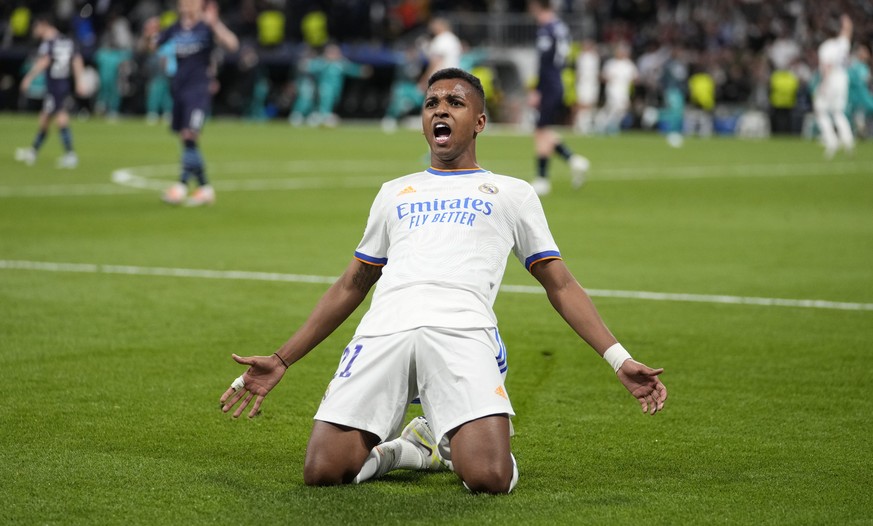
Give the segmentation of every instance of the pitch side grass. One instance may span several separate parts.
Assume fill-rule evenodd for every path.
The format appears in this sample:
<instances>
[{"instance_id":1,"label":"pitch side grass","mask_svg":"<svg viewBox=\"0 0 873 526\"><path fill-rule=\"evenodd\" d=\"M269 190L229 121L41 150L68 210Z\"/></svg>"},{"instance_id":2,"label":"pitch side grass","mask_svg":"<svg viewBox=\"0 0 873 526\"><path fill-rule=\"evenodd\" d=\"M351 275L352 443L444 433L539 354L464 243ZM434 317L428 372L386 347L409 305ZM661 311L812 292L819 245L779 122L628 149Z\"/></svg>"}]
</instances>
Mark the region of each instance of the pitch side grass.
<instances>
[{"instance_id":1,"label":"pitch side grass","mask_svg":"<svg viewBox=\"0 0 873 526\"><path fill-rule=\"evenodd\" d=\"M380 182L426 167L426 144L418 132L384 135L375 125L313 130L221 120L208 123L201 144L219 199L214 208L170 208L160 203L158 189L174 179L180 151L169 131L140 122L72 121L80 167L68 172L53 167L61 144L53 130L33 168L14 162L13 150L32 141L36 116L0 115L0 371L5 394L0 410L0 524L487 524L870 524L873 436L869 405L873 365L873 145L861 141L854 156L825 161L817 143L800 140L690 139L678 150L655 135L565 139L593 162L589 182L573 192L566 166L554 159L554 193L542 199L551 227L567 263L584 286L600 293L594 299L607 323L636 358L663 368L669 399L664 413L645 417L602 360L569 330L519 263L510 261L496 309L509 354L508 390L517 412L513 447L522 474L516 491L505 497L470 496L451 473L396 472L360 487L312 488L302 485L302 464L313 413L364 308L289 373L264 403L262 417L236 421L219 412L218 397L240 371L229 354L269 354L300 325L327 285L350 261ZM483 168L526 179L534 173L531 137L491 128L479 138L478 155ZM743 298L823 301L816 307L742 304Z\"/></svg>"}]
</instances>

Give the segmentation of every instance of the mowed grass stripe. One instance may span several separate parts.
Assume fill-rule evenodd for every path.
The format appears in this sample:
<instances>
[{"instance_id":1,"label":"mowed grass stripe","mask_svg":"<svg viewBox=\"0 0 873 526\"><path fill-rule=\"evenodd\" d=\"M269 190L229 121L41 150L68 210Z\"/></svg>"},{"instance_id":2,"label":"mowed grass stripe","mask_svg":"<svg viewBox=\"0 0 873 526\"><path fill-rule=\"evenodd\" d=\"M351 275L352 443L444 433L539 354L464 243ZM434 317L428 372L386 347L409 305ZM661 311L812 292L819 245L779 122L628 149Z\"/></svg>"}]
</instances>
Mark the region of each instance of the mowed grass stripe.
<instances>
[{"instance_id":1,"label":"mowed grass stripe","mask_svg":"<svg viewBox=\"0 0 873 526\"><path fill-rule=\"evenodd\" d=\"M659 368L671 394L664 412L648 418L618 383L612 370L556 314L530 274L511 260L504 281L519 290L500 294L495 307L508 353L507 389L517 414L513 447L521 473L519 485L509 498L471 497L452 473L395 472L380 481L349 487L304 487L302 471L313 416L366 305L304 359L294 364L255 420L234 420L218 410L217 398L243 370L229 355L267 355L304 321L328 285L319 280L340 275L360 237L377 187L338 188L340 179L393 178L425 167L425 141L416 133L381 134L377 125L326 130L212 120L201 145L221 196L216 207L177 210L160 204L156 191L136 189L118 197L69 195L0 199L0 258L8 261L77 262L86 273L0 269L0 369L11 388L0 411L0 484L5 498L1 524L212 524L236 517L257 524L637 524L869 524L872 505L873 425L867 406L873 369L865 353L873 342L870 311L608 298L594 300L610 328L637 359ZM810 298L872 302L873 211L873 142L859 141L854 157L840 155L827 164L817 143L800 140L694 140L675 150L654 133L595 139L566 134L567 145L592 160L590 184L573 193L566 164L553 159L554 192L542 200L553 234L575 275L595 293L643 295L693 290L703 299L729 292L740 298ZM81 165L74 171L54 169L54 156L64 153L54 131L33 168L14 162L10 150L31 141L37 116L0 115L0 188L95 185L127 192L109 179L120 167L141 167L159 190L176 176L179 142L164 129L129 119L113 125L94 119L72 123ZM482 167L521 178L535 176L531 137L485 132L477 147ZM315 276L317 283L128 274L139 269L245 269L269 276ZM233 192L219 186L316 178L326 187L301 190Z\"/></svg>"},{"instance_id":2,"label":"mowed grass stripe","mask_svg":"<svg viewBox=\"0 0 873 526\"><path fill-rule=\"evenodd\" d=\"M78 263L67 263L13 260L0 260L0 269L57 272L65 272L157 276L230 280L246 280L276 282L333 284L338 277L235 270L221 270L155 267ZM813 299L796 299L749 297L725 295L710 295L698 294L596 289L586 289L590 296L658 301L669 301L745 305L825 309L859 311L873 311L873 303L841 302ZM501 291L526 294L544 294L542 287L518 285L501 285Z\"/></svg>"},{"instance_id":3,"label":"mowed grass stripe","mask_svg":"<svg viewBox=\"0 0 873 526\"><path fill-rule=\"evenodd\" d=\"M594 167L588 177L590 181L601 182L658 181L755 177L802 177L861 174L866 172L868 163L854 161L809 163L772 163L737 165L720 164L687 166L621 167ZM177 165L146 165L115 169L109 178L117 187L110 184L49 184L26 186L0 186L0 197L45 197L119 195L139 190L159 191L164 189L167 183L164 179L175 177L178 170ZM227 162L210 165L210 172L214 175L246 176L266 172L282 175L323 171L343 173L401 173L411 168L409 163L368 162L364 160L343 162L311 160L286 162ZM324 189L335 188L362 188L377 187L385 181L385 177L352 177L319 176L315 177L276 177L264 179L219 179L212 184L222 192Z\"/></svg>"}]
</instances>

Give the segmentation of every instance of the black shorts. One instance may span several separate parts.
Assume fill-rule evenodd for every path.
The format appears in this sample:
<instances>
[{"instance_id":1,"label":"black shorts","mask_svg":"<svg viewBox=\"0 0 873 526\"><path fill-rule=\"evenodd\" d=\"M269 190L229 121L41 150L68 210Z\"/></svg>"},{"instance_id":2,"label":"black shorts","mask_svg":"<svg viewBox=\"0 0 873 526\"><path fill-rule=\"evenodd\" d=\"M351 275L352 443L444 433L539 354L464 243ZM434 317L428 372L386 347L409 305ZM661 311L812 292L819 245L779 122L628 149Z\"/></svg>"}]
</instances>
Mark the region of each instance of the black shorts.
<instances>
[{"instance_id":1,"label":"black shorts","mask_svg":"<svg viewBox=\"0 0 873 526\"><path fill-rule=\"evenodd\" d=\"M60 111L68 109L70 98L70 91L69 87L49 87L46 92L43 98L43 102L41 111L46 114L53 115Z\"/></svg>"},{"instance_id":2,"label":"black shorts","mask_svg":"<svg viewBox=\"0 0 873 526\"><path fill-rule=\"evenodd\" d=\"M559 124L563 116L563 92L552 93L548 92L541 92L539 108L539 115L535 127L540 128L551 125Z\"/></svg>"},{"instance_id":3,"label":"black shorts","mask_svg":"<svg viewBox=\"0 0 873 526\"><path fill-rule=\"evenodd\" d=\"M173 131L178 132L184 129L189 129L197 132L201 131L211 107L211 98L207 90L198 90L197 91L183 92L177 94L173 93L173 99L172 122L171 126Z\"/></svg>"}]
</instances>

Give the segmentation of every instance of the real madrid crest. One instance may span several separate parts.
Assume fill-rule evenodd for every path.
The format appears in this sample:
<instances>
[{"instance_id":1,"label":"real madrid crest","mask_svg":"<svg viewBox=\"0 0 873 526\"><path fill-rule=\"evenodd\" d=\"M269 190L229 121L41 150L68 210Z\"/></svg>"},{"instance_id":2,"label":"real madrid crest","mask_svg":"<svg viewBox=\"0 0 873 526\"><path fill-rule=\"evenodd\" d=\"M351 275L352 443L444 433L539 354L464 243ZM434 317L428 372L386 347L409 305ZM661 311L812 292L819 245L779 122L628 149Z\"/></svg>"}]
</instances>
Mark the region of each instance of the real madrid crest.
<instances>
[{"instance_id":1,"label":"real madrid crest","mask_svg":"<svg viewBox=\"0 0 873 526\"><path fill-rule=\"evenodd\" d=\"M488 183L483 183L477 188L482 192L488 194L496 194L500 191L498 189L495 185Z\"/></svg>"}]
</instances>

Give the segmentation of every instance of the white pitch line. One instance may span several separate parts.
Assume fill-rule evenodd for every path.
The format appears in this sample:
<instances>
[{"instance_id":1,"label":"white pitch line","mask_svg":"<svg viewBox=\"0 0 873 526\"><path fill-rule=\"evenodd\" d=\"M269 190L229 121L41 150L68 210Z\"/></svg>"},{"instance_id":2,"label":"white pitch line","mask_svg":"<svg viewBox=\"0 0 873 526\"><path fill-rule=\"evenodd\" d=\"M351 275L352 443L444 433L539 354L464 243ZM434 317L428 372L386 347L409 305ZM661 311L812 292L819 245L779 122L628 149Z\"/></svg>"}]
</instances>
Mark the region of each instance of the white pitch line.
<instances>
[{"instance_id":1,"label":"white pitch line","mask_svg":"<svg viewBox=\"0 0 873 526\"><path fill-rule=\"evenodd\" d=\"M585 288L586 292L592 297L601 297L666 301L725 304L813 308L837 310L868 311L873 311L873 303L838 302L823 300L801 299L791 299L718 295L711 295L680 293L663 293L659 292L591 289ZM542 288L531 286L521 286L507 285L500 289L512 292L528 293L543 292Z\"/></svg>"},{"instance_id":2,"label":"white pitch line","mask_svg":"<svg viewBox=\"0 0 873 526\"><path fill-rule=\"evenodd\" d=\"M218 270L95 264L47 262L20 260L0 260L0 270L22 270L52 272L67 272L97 274L112 274L232 280L246 280L276 282L332 284L338 277L234 270ZM840 302L809 299L793 299L715 295L595 289L585 289L591 297L623 298L627 299L741 305L769 306L854 311L873 311L873 303ZM544 294L542 287L517 285L502 285L501 290L509 293Z\"/></svg>"},{"instance_id":3,"label":"white pitch line","mask_svg":"<svg viewBox=\"0 0 873 526\"><path fill-rule=\"evenodd\" d=\"M262 161L217 163L210 168L211 173L233 175L258 173L315 174L332 171L381 174L367 177L335 177L313 176L259 179L219 179L213 184L221 192L324 189L335 188L375 188L388 179L421 168L412 162L364 161L297 160L284 162ZM589 179L594 182L660 181L726 178L771 177L790 177L851 174L866 170L866 164L857 161L823 163L673 166L653 167L615 166L593 166ZM0 186L0 198L15 197L64 197L130 194L137 191L162 191L178 171L178 165L165 164L119 168L111 173L112 184L71 184L12 186ZM494 168L498 172L513 172Z\"/></svg>"},{"instance_id":4,"label":"white pitch line","mask_svg":"<svg viewBox=\"0 0 873 526\"><path fill-rule=\"evenodd\" d=\"M336 281L336 277L244 271L223 271L203 269L195 269L115 265L47 262L14 260L0 260L0 269L9 270L25 270L55 272L67 272L97 274L116 274L150 276L160 276L233 280L250 280L276 282L309 283L331 284Z\"/></svg>"},{"instance_id":5,"label":"white pitch line","mask_svg":"<svg viewBox=\"0 0 873 526\"><path fill-rule=\"evenodd\" d=\"M634 167L622 167L606 168L596 171L593 166L591 181L641 181L684 180L736 177L781 177L831 175L843 175L866 171L867 165L860 162L853 161L838 163L829 163L825 162L796 164L792 163L769 164L708 165L661 167L654 168Z\"/></svg>"},{"instance_id":6,"label":"white pitch line","mask_svg":"<svg viewBox=\"0 0 873 526\"><path fill-rule=\"evenodd\" d=\"M136 190L132 188L126 188L113 184L105 183L99 184L70 184L48 185L13 186L0 186L0 197L72 197L83 196L116 195L134 193Z\"/></svg>"}]
</instances>

